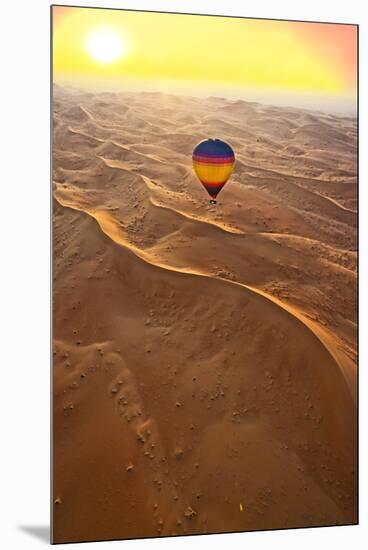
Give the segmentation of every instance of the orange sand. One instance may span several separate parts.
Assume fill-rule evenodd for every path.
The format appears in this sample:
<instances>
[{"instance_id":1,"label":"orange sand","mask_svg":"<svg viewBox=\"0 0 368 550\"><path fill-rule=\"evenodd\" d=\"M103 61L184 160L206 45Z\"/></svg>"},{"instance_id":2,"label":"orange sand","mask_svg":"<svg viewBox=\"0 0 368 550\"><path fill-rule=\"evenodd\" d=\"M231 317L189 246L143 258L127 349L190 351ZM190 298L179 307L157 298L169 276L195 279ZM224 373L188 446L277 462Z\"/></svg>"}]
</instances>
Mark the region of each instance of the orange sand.
<instances>
[{"instance_id":1,"label":"orange sand","mask_svg":"<svg viewBox=\"0 0 368 550\"><path fill-rule=\"evenodd\" d=\"M74 541L357 523L356 420L356 265L357 257L356 120L319 113L216 98L200 99L159 94L95 94L54 88L54 129L54 542ZM191 169L191 152L198 140L216 136L231 143L237 158L235 172L213 207Z\"/></svg>"}]
</instances>

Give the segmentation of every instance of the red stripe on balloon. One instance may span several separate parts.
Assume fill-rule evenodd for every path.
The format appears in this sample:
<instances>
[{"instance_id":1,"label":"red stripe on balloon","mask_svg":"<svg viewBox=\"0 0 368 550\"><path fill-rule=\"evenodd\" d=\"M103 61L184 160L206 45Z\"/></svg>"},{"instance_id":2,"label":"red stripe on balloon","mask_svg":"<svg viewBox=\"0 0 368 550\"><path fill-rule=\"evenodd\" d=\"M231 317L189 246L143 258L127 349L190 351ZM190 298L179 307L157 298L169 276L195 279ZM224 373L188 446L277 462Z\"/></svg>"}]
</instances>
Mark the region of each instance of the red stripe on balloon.
<instances>
[{"instance_id":1,"label":"red stripe on balloon","mask_svg":"<svg viewBox=\"0 0 368 550\"><path fill-rule=\"evenodd\" d=\"M235 160L235 158L233 157L208 157L193 155L193 161L198 162L202 164L226 164L224 165L233 164Z\"/></svg>"},{"instance_id":2,"label":"red stripe on balloon","mask_svg":"<svg viewBox=\"0 0 368 550\"><path fill-rule=\"evenodd\" d=\"M209 182L202 180L200 180L203 185L210 187L217 187L225 185L226 182Z\"/></svg>"}]
</instances>

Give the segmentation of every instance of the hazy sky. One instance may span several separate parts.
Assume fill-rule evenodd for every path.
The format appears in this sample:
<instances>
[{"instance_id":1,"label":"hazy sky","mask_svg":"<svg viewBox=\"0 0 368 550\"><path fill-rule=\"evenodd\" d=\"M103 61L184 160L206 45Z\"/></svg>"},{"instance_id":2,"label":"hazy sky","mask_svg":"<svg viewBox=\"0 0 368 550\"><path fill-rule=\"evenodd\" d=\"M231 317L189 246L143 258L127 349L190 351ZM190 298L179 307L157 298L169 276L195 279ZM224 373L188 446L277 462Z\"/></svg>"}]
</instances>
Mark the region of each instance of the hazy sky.
<instances>
[{"instance_id":1,"label":"hazy sky","mask_svg":"<svg viewBox=\"0 0 368 550\"><path fill-rule=\"evenodd\" d=\"M189 93L195 95L218 95L264 101L277 104L287 104L350 112L354 112L356 100L357 32L355 25L343 25L183 15L66 7L53 7L54 79L58 83L103 89L146 89Z\"/></svg>"}]
</instances>

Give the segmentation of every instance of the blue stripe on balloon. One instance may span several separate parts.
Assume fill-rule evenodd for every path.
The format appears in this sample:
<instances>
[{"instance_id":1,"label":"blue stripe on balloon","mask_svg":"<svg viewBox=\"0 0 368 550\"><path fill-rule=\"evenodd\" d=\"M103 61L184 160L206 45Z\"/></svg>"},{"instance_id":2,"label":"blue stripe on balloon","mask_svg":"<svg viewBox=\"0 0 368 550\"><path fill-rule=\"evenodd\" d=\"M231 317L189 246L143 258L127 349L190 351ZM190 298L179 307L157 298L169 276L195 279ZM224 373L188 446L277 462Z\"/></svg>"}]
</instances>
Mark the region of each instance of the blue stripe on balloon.
<instances>
[{"instance_id":1,"label":"blue stripe on balloon","mask_svg":"<svg viewBox=\"0 0 368 550\"><path fill-rule=\"evenodd\" d=\"M192 155L201 155L211 157L211 156L218 157L235 157L234 153L231 147L226 143L218 139L209 139L199 143L195 148Z\"/></svg>"},{"instance_id":2,"label":"blue stripe on balloon","mask_svg":"<svg viewBox=\"0 0 368 550\"><path fill-rule=\"evenodd\" d=\"M220 192L224 185L224 183L220 184L216 186L212 185L206 185L206 183L202 182L201 182L209 194L214 197Z\"/></svg>"}]
</instances>

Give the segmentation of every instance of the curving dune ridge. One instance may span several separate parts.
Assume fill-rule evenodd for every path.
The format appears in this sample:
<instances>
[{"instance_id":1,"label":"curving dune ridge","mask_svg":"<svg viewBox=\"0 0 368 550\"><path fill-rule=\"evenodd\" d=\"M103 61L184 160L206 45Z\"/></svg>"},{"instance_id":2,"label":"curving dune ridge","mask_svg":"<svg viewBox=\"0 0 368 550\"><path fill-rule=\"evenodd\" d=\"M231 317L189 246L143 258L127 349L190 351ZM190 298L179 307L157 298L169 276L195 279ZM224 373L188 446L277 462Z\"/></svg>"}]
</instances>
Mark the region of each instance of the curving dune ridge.
<instances>
[{"instance_id":1,"label":"curving dune ridge","mask_svg":"<svg viewBox=\"0 0 368 550\"><path fill-rule=\"evenodd\" d=\"M54 542L357 523L356 418L356 119L218 98L203 99L146 93L135 94L89 93L55 87L54 98ZM198 140L213 136L230 141L238 157L234 174L213 208L191 170L191 151Z\"/></svg>"}]
</instances>

